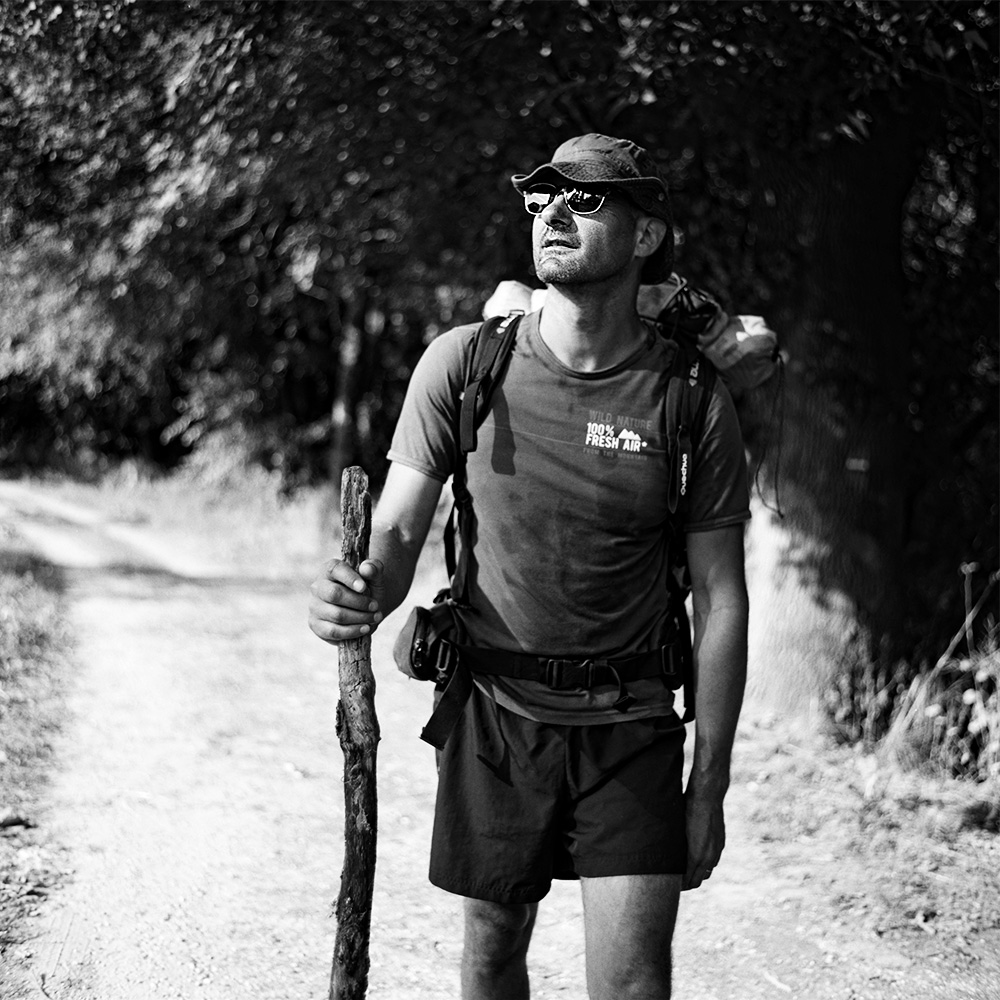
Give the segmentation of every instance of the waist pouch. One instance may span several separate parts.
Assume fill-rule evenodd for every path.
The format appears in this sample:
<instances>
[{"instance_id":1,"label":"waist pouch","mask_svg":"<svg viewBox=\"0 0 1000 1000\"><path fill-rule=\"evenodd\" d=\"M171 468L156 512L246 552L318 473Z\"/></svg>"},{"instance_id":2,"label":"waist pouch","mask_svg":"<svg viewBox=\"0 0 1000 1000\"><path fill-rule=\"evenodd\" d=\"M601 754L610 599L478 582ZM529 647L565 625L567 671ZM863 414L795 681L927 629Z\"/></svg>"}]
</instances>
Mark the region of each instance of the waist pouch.
<instances>
[{"instance_id":1,"label":"waist pouch","mask_svg":"<svg viewBox=\"0 0 1000 1000\"><path fill-rule=\"evenodd\" d=\"M458 666L458 643L466 641L465 630L455 614L456 606L450 599L435 600L430 608L414 607L398 635L393 648L393 656L399 670L408 676L419 680L432 681L442 690Z\"/></svg>"},{"instance_id":2,"label":"waist pouch","mask_svg":"<svg viewBox=\"0 0 1000 1000\"><path fill-rule=\"evenodd\" d=\"M434 711L420 738L441 750L472 692L474 673L491 674L543 683L553 689L588 688L604 684L618 684L619 692L613 706L624 713L635 700L624 685L629 681L660 676L669 689L676 690L689 678L690 645L676 639L652 651L617 658L558 658L472 646L468 644L465 630L455 613L455 603L446 599L435 603L429 608L416 607L412 611L394 643L393 656L400 671L414 679L434 681L438 694Z\"/></svg>"}]
</instances>

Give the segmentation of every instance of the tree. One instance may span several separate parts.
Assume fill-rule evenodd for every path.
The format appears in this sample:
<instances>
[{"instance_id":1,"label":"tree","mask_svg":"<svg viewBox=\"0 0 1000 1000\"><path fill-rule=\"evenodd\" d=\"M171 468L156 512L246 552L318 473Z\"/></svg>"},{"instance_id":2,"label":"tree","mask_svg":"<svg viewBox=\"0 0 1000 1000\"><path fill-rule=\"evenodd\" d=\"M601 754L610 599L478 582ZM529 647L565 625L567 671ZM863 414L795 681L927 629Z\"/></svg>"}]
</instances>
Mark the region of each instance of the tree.
<instances>
[{"instance_id":1,"label":"tree","mask_svg":"<svg viewBox=\"0 0 1000 1000\"><path fill-rule=\"evenodd\" d=\"M996 449L997 36L995 6L977 2L569 2L133 3L109 2L0 6L0 225L22 253L62 240L55 278L85 294L124 344L108 363L125 372L134 357L152 357L162 375L130 390L129 404L105 411L112 424L140 410L143 429L117 439L167 459L228 433L293 483L363 461L376 482L409 371L425 340L453 322L470 320L498 276L531 278L526 226L508 177L582 130L630 135L666 164L680 233L679 268L725 300L769 316L790 354L780 451L768 397L739 400L747 434L772 481L780 474L786 523L801 542L797 571L818 596L839 595L851 606L852 637L842 665L841 721L857 736L857 690L895 684L897 661L930 659L962 607L954 570L963 562L997 566ZM0 383L27 426L36 420L44 383L22 371ZM96 416L85 392L74 406L52 405L45 419L70 442ZM888 697L870 725L883 726L893 699Z\"/></svg>"}]
</instances>

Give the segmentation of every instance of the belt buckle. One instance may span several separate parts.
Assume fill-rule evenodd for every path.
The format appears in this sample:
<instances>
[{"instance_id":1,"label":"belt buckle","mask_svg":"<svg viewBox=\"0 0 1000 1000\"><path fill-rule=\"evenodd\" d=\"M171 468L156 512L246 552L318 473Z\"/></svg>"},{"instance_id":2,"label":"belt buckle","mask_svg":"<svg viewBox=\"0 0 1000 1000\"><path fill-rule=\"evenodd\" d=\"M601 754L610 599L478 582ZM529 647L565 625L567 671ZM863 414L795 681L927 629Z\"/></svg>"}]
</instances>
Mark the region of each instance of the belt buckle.
<instances>
[{"instance_id":1,"label":"belt buckle","mask_svg":"<svg viewBox=\"0 0 1000 1000\"><path fill-rule=\"evenodd\" d=\"M548 687L557 690L573 687L590 688L594 686L595 672L595 661L588 659L582 661L552 658L544 661L545 675L545 682Z\"/></svg>"}]
</instances>

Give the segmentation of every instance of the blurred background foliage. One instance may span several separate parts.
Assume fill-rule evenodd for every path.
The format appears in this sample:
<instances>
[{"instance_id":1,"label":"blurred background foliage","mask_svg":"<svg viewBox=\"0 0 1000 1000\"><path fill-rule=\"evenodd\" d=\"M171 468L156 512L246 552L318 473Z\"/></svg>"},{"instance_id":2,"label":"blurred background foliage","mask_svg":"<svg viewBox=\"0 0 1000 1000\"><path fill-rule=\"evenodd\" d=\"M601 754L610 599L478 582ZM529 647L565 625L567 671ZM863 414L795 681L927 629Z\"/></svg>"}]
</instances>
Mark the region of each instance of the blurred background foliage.
<instances>
[{"instance_id":1,"label":"blurred background foliage","mask_svg":"<svg viewBox=\"0 0 1000 1000\"><path fill-rule=\"evenodd\" d=\"M426 342L447 326L475 319L498 278L532 281L527 220L508 182L511 174L546 158L559 141L586 130L625 135L651 148L671 182L679 242L677 269L740 312L766 315L790 355L781 417L767 389L739 399L748 442L764 463L766 494L779 484L788 528L805 541L794 568L822 594L847 594L855 614L832 710L847 737L878 735L910 678L934 660L966 611L960 564L995 571L998 558L997 6L987 2L540 2L44 2L3 0L0 15L0 457L5 470L54 468L92 475L127 457L164 470L186 461L247 461L280 472L287 489L338 477L345 464L362 463L377 483L408 375Z\"/></svg>"}]
</instances>

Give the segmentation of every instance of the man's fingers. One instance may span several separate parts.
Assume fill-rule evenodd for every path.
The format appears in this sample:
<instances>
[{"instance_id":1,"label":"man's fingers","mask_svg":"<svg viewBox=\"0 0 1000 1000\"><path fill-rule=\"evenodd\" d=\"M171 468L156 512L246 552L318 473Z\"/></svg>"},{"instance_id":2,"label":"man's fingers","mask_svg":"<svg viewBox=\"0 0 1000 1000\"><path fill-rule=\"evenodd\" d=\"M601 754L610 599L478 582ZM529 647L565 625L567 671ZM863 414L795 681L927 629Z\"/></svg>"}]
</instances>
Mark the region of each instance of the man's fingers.
<instances>
[{"instance_id":1,"label":"man's fingers","mask_svg":"<svg viewBox=\"0 0 1000 1000\"><path fill-rule=\"evenodd\" d=\"M685 797L688 850L688 863L683 885L687 889L697 888L710 876L721 858L725 844L725 829L724 814L721 802L694 794L689 787Z\"/></svg>"},{"instance_id":2,"label":"man's fingers","mask_svg":"<svg viewBox=\"0 0 1000 1000\"><path fill-rule=\"evenodd\" d=\"M699 864L690 869L683 879L682 886L682 890L696 889L709 879L713 873L714 867Z\"/></svg>"},{"instance_id":3,"label":"man's fingers","mask_svg":"<svg viewBox=\"0 0 1000 1000\"><path fill-rule=\"evenodd\" d=\"M378 602L367 593L360 593L351 585L331 581L321 578L313 582L311 589L313 597L312 606L320 616L332 621L340 621L339 612L347 610L371 614L379 610Z\"/></svg>"},{"instance_id":4,"label":"man's fingers","mask_svg":"<svg viewBox=\"0 0 1000 1000\"><path fill-rule=\"evenodd\" d=\"M368 606L369 610L356 610L314 599L310 604L309 619L310 629L320 638L328 642L337 643L362 637L371 633L384 616L373 608L377 607L373 601Z\"/></svg>"},{"instance_id":5,"label":"man's fingers","mask_svg":"<svg viewBox=\"0 0 1000 1000\"><path fill-rule=\"evenodd\" d=\"M367 624L360 624L351 626L336 624L321 620L310 619L310 628L317 637L329 643L336 645L348 641L362 638L372 632L374 626Z\"/></svg>"},{"instance_id":6,"label":"man's fingers","mask_svg":"<svg viewBox=\"0 0 1000 1000\"><path fill-rule=\"evenodd\" d=\"M357 571L344 561L337 559L327 563L321 575L313 581L311 588L312 597L309 608L309 625L314 634L325 641L336 644L365 636L371 633L384 616L371 590L382 574L382 563L377 560L365 560Z\"/></svg>"},{"instance_id":7,"label":"man's fingers","mask_svg":"<svg viewBox=\"0 0 1000 1000\"><path fill-rule=\"evenodd\" d=\"M356 571L350 564L341 559L334 559L327 563L322 576L328 581L341 584L353 591L359 593L365 592L368 587L368 581L377 577L381 571L381 562L366 559Z\"/></svg>"},{"instance_id":8,"label":"man's fingers","mask_svg":"<svg viewBox=\"0 0 1000 1000\"><path fill-rule=\"evenodd\" d=\"M710 878L721 859L724 841L724 834L716 826L715 835L704 839L692 835L694 831L688 830L689 844L688 863L683 885L685 889L693 889L698 887L705 881Z\"/></svg>"},{"instance_id":9,"label":"man's fingers","mask_svg":"<svg viewBox=\"0 0 1000 1000\"><path fill-rule=\"evenodd\" d=\"M376 624L381 621L383 616L378 610L377 602L369 601L360 608L354 608L338 604L334 604L322 601L313 601L310 606L310 618L319 621L326 622L336 625Z\"/></svg>"},{"instance_id":10,"label":"man's fingers","mask_svg":"<svg viewBox=\"0 0 1000 1000\"><path fill-rule=\"evenodd\" d=\"M367 560L360 565L358 572L342 560L333 560L325 566L324 571L312 584L311 590L314 600L334 605L340 605L357 610L375 611L379 608L372 591L373 587L379 580L382 572L381 562L377 560Z\"/></svg>"}]
</instances>

